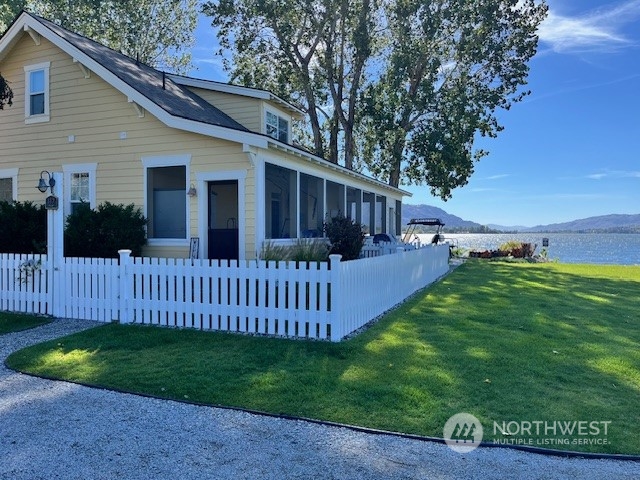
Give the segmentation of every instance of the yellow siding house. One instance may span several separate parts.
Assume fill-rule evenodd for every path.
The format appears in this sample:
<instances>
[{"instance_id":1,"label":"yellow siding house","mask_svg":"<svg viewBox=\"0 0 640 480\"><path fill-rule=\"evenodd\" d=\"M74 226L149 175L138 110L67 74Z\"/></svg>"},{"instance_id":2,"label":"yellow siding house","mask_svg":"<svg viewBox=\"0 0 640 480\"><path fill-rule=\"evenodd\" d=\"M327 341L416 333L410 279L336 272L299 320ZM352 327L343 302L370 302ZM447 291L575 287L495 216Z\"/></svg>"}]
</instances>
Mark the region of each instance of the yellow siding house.
<instances>
[{"instance_id":1,"label":"yellow siding house","mask_svg":"<svg viewBox=\"0 0 640 480\"><path fill-rule=\"evenodd\" d=\"M62 173L64 187L60 205L68 214L82 201L94 207L106 201L138 205L149 220L147 256L188 257L192 238L198 238L200 258L254 259L266 240L285 244L297 238L322 236L322 223L339 212L364 224L371 233L385 232L400 235L400 211L403 191L316 157L298 146L292 141L291 122L304 114L299 109L266 91L164 73L34 15L22 12L0 40L0 72L15 93L13 106L0 111L0 200L44 202L44 196L36 187L42 171Z\"/></svg>"}]
</instances>

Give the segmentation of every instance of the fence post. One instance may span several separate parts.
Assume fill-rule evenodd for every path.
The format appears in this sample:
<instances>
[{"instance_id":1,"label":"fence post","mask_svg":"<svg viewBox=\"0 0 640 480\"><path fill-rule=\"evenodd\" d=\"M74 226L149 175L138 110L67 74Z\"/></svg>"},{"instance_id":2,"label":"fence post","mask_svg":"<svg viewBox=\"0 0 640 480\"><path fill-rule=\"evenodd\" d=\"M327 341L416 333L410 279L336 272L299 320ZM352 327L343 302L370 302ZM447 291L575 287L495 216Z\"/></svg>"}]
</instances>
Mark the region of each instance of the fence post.
<instances>
[{"instance_id":1,"label":"fence post","mask_svg":"<svg viewBox=\"0 0 640 480\"><path fill-rule=\"evenodd\" d=\"M121 324L130 323L129 312L130 299L132 288L131 270L130 267L132 261L130 256L132 251L127 249L117 250L120 257L118 273L119 281L118 309L119 313L119 320Z\"/></svg>"},{"instance_id":2,"label":"fence post","mask_svg":"<svg viewBox=\"0 0 640 480\"><path fill-rule=\"evenodd\" d=\"M47 255L48 293L51 308L50 313L53 317L60 317L64 315L65 284L63 276L64 262L64 202L60 202L59 208L47 210ZM50 179L54 181L55 188L58 198L64 198L63 175L58 172L53 172ZM54 187L51 187L51 196L54 196Z\"/></svg>"},{"instance_id":3,"label":"fence post","mask_svg":"<svg viewBox=\"0 0 640 480\"><path fill-rule=\"evenodd\" d=\"M338 254L329 255L330 265L331 300L331 342L339 342L343 336L342 311L341 270L341 261L342 255Z\"/></svg>"}]
</instances>

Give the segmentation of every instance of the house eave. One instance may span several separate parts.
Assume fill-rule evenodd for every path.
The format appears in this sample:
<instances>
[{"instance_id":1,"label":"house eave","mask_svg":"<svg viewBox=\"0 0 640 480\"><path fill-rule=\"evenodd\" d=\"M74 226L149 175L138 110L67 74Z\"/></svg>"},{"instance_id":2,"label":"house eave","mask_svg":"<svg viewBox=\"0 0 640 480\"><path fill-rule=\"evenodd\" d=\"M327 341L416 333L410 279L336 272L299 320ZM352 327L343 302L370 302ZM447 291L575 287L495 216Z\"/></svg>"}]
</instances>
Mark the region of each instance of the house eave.
<instances>
[{"instance_id":1,"label":"house eave","mask_svg":"<svg viewBox=\"0 0 640 480\"><path fill-rule=\"evenodd\" d=\"M177 117L169 113L122 80L116 75L76 47L50 30L28 14L23 12L0 40L0 59L2 59L24 32L28 30L38 34L72 57L75 61L79 62L123 94L127 102L134 102L141 108L153 115L166 125L170 127L234 142L265 148L268 142L260 135L253 133Z\"/></svg>"},{"instance_id":2,"label":"house eave","mask_svg":"<svg viewBox=\"0 0 640 480\"><path fill-rule=\"evenodd\" d=\"M293 116L299 119L303 118L305 114L302 110L274 94L267 91L253 88L196 78L172 74L166 75L176 83L184 86L209 90L224 93L254 98L273 102L281 107Z\"/></svg>"},{"instance_id":3,"label":"house eave","mask_svg":"<svg viewBox=\"0 0 640 480\"><path fill-rule=\"evenodd\" d=\"M324 168L338 172L343 175L347 175L364 182L374 185L378 188L389 191L397 195L411 197L412 193L390 185L367 176L363 174L346 168L337 164L332 163L322 158L300 149L293 146L269 139L268 143L270 148L285 152L292 155L305 159Z\"/></svg>"}]
</instances>

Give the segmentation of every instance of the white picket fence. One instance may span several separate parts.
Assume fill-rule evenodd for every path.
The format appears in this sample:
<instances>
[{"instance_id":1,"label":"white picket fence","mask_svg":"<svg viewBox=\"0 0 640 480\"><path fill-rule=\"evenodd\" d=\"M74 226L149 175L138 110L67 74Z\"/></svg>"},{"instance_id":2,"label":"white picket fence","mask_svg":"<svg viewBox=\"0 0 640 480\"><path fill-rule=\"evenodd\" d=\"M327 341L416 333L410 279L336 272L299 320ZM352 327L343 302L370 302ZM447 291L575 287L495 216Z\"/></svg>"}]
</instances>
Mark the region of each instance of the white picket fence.
<instances>
[{"instance_id":1,"label":"white picket fence","mask_svg":"<svg viewBox=\"0 0 640 480\"><path fill-rule=\"evenodd\" d=\"M54 268L50 267L47 256L33 256L0 254L0 310L51 315L56 317L192 328L338 341L402 301L416 291L435 281L448 270L448 245L429 245L424 248L371 258L340 262L340 256L332 256L329 263L310 263L247 261L221 261L130 257L129 251L122 251L120 259L91 259L65 258ZM24 266L39 261L40 267L27 274Z\"/></svg>"},{"instance_id":2,"label":"white picket fence","mask_svg":"<svg viewBox=\"0 0 640 480\"><path fill-rule=\"evenodd\" d=\"M46 264L46 255L0 254L0 311L6 311L39 314L51 314L48 278L42 266Z\"/></svg>"}]
</instances>

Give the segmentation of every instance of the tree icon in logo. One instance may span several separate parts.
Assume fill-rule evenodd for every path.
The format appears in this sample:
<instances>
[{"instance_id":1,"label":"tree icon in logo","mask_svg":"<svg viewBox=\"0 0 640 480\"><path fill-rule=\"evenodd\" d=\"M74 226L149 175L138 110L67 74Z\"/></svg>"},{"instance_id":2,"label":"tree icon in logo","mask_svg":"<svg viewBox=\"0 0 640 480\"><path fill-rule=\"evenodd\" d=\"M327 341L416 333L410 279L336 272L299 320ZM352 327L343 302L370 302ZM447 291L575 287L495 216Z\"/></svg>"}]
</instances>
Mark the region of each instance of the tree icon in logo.
<instances>
[{"instance_id":1,"label":"tree icon in logo","mask_svg":"<svg viewBox=\"0 0 640 480\"><path fill-rule=\"evenodd\" d=\"M464 412L456 414L449 418L444 427L443 432L443 436L446 443L451 449L459 453L467 453L478 447L482 440L483 434L483 429L481 423L475 416Z\"/></svg>"}]
</instances>

